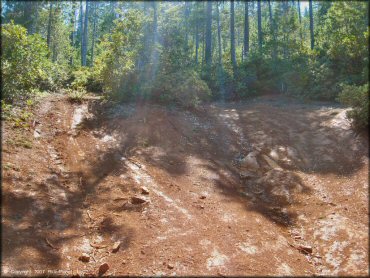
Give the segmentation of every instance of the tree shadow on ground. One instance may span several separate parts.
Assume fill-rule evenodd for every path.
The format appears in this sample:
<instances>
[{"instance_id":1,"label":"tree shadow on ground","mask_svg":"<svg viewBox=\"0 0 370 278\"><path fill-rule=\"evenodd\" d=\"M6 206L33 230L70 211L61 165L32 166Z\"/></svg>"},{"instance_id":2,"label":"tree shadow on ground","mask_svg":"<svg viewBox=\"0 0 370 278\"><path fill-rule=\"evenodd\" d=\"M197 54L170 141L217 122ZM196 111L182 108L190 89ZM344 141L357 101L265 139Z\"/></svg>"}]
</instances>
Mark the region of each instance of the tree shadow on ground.
<instances>
[{"instance_id":1,"label":"tree shadow on ground","mask_svg":"<svg viewBox=\"0 0 370 278\"><path fill-rule=\"evenodd\" d=\"M328 124L333 118L334 114L323 112L324 105L294 104L274 101L249 104L244 103L213 105L192 112L149 105L132 106L122 105L115 109L126 112L123 117L114 116L107 108L103 113L96 105L91 112L96 112L97 116L85 121L82 129L90 132L103 130L102 134L116 134L117 141L116 146L103 155L105 158L95 165L96 169L107 169L107 174L115 172L116 166L122 171L126 166L118 158L119 156L147 163L152 167L160 169L175 177L189 174L188 158L192 157L208 162L205 168L219 176L214 182L224 193L245 203L247 210L257 211L275 223L285 226L294 225L298 214L288 209L295 204L296 194L312 194L311 189L303 183L299 176L293 172L297 170L305 173L347 175L352 175L364 165L358 157L364 154L364 145L356 150L348 148L356 139L352 131ZM261 171L256 177L246 181L240 180L239 169L231 164L237 155L245 155L252 150L258 150L258 158L261 164ZM282 146L286 154L289 149L293 151L287 160L278 160L279 165L282 169L281 173L270 168L263 159L263 155L271 155L271 151ZM225 171L230 174L226 178Z\"/></svg>"},{"instance_id":2,"label":"tree shadow on ground","mask_svg":"<svg viewBox=\"0 0 370 278\"><path fill-rule=\"evenodd\" d=\"M3 174L2 185L2 254L5 262L10 264L11 270L48 269L61 269L61 262L67 263L65 257L68 252L76 252L71 259L78 262L78 257L83 251L79 245L84 237L92 240L91 236L97 234L103 235L108 239L114 234L117 239L123 239L121 250L127 249L134 235L134 230L124 223L117 224L112 218L103 216L93 220L89 219L88 211L89 205L89 199L104 204L108 201L103 199L97 193L99 184L114 171L119 172L124 171L114 158L117 156L112 152L106 152L99 158L107 170L99 169L100 165L93 156L90 161L80 161L81 167L69 169L69 164L63 171L51 162L47 160L49 164L42 164L38 161L34 161L34 157L38 155L38 149L34 149L35 155L22 154L17 162L21 162L18 172L10 170ZM52 146L66 152L70 146L70 140L62 131L59 136L53 137ZM41 164L34 167L41 172L29 177L25 177L22 171L27 170L29 166L35 163ZM79 156L75 152L73 160ZM40 152L41 156L46 154Z\"/></svg>"}]
</instances>

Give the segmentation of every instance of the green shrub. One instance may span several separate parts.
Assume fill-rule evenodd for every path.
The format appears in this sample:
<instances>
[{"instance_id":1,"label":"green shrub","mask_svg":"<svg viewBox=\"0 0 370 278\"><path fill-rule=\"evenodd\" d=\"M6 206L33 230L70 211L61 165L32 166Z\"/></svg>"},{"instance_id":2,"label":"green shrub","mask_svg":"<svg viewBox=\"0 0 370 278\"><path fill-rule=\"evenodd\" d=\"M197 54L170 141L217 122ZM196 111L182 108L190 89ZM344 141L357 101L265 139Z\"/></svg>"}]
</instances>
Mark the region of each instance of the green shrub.
<instances>
[{"instance_id":1,"label":"green shrub","mask_svg":"<svg viewBox=\"0 0 370 278\"><path fill-rule=\"evenodd\" d=\"M339 95L338 100L343 104L351 106L353 109L347 112L347 116L353 120L353 125L357 128L362 129L360 128L365 128L368 126L369 106L369 88L368 84L362 86L344 85L342 86L342 90Z\"/></svg>"},{"instance_id":2,"label":"green shrub","mask_svg":"<svg viewBox=\"0 0 370 278\"><path fill-rule=\"evenodd\" d=\"M86 88L88 84L88 81L90 77L91 73L89 68L85 67L80 67L73 71L72 73L72 77L71 88L73 89Z\"/></svg>"},{"instance_id":3,"label":"green shrub","mask_svg":"<svg viewBox=\"0 0 370 278\"><path fill-rule=\"evenodd\" d=\"M48 50L46 43L38 34L32 35L27 35L27 31L24 27L11 23L2 25L1 40L2 38L2 74L3 82L2 86L3 98L6 102L10 102L12 103L26 100L32 93L32 89L40 87L43 82L47 82L49 73L51 72L51 63L47 60Z\"/></svg>"},{"instance_id":4,"label":"green shrub","mask_svg":"<svg viewBox=\"0 0 370 278\"><path fill-rule=\"evenodd\" d=\"M131 10L133 11L124 12L124 16L116 20L114 28L111 34L108 34L102 38L98 47L100 49L104 48L104 49L97 58L97 62L100 66L100 68L95 67L96 79L103 84L103 91L111 98L117 100L128 100L133 92L134 86L138 83L135 82L135 64L141 49L142 27L142 14L136 10Z\"/></svg>"},{"instance_id":5,"label":"green shrub","mask_svg":"<svg viewBox=\"0 0 370 278\"><path fill-rule=\"evenodd\" d=\"M82 103L82 101L87 92L86 91L83 87L80 87L76 89L66 89L66 92L68 96L68 100L71 102L78 103Z\"/></svg>"},{"instance_id":6,"label":"green shrub","mask_svg":"<svg viewBox=\"0 0 370 278\"><path fill-rule=\"evenodd\" d=\"M96 65L94 68L82 67L80 67L73 71L71 75L70 85L72 89L78 90L82 88L88 91L95 92L102 92L102 84L100 80L99 81L98 73L96 70Z\"/></svg>"},{"instance_id":7,"label":"green shrub","mask_svg":"<svg viewBox=\"0 0 370 278\"><path fill-rule=\"evenodd\" d=\"M200 102L210 99L211 92L205 81L201 80L198 75L195 71L187 70L181 70L167 75L160 74L154 85L152 93L152 99L159 102L168 104L169 103L175 103L183 107L189 108L196 107Z\"/></svg>"}]
</instances>

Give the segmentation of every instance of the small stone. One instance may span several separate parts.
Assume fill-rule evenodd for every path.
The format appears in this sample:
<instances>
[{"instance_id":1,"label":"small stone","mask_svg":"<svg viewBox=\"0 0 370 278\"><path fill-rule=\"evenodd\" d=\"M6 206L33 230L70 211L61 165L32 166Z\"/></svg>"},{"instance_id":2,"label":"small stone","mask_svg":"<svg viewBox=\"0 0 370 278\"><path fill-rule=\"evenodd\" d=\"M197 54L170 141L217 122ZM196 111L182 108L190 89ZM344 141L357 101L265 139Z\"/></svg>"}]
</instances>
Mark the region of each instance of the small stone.
<instances>
[{"instance_id":1,"label":"small stone","mask_svg":"<svg viewBox=\"0 0 370 278\"><path fill-rule=\"evenodd\" d=\"M202 205L200 205L200 208L202 209L206 208Z\"/></svg>"},{"instance_id":2,"label":"small stone","mask_svg":"<svg viewBox=\"0 0 370 278\"><path fill-rule=\"evenodd\" d=\"M260 166L259 165L256 158L257 154L255 152L251 152L244 158L240 161L240 165L242 169L246 169L255 170L259 169Z\"/></svg>"},{"instance_id":3,"label":"small stone","mask_svg":"<svg viewBox=\"0 0 370 278\"><path fill-rule=\"evenodd\" d=\"M33 134L34 136L34 138L38 138L42 135L40 135L40 131L36 129L35 129Z\"/></svg>"},{"instance_id":4,"label":"small stone","mask_svg":"<svg viewBox=\"0 0 370 278\"><path fill-rule=\"evenodd\" d=\"M102 263L104 264L100 265L99 270L99 275L101 275L108 271L109 267L110 266L106 263Z\"/></svg>"},{"instance_id":5,"label":"small stone","mask_svg":"<svg viewBox=\"0 0 370 278\"><path fill-rule=\"evenodd\" d=\"M86 263L90 261L90 256L84 253L80 256L79 256L78 260L83 262L87 262Z\"/></svg>"},{"instance_id":6,"label":"small stone","mask_svg":"<svg viewBox=\"0 0 370 278\"><path fill-rule=\"evenodd\" d=\"M170 263L168 263L167 266L169 269L173 269L174 267L174 265Z\"/></svg>"},{"instance_id":7,"label":"small stone","mask_svg":"<svg viewBox=\"0 0 370 278\"><path fill-rule=\"evenodd\" d=\"M299 235L297 235L293 237L295 238L293 239L301 239L303 238Z\"/></svg>"},{"instance_id":8,"label":"small stone","mask_svg":"<svg viewBox=\"0 0 370 278\"><path fill-rule=\"evenodd\" d=\"M112 252L115 253L119 250L121 243L122 242L118 241L114 243L112 248Z\"/></svg>"},{"instance_id":9,"label":"small stone","mask_svg":"<svg viewBox=\"0 0 370 278\"><path fill-rule=\"evenodd\" d=\"M266 161L269 166L273 169L277 169L281 170L281 167L273 160L267 156L265 155L263 155L264 160Z\"/></svg>"},{"instance_id":10,"label":"small stone","mask_svg":"<svg viewBox=\"0 0 370 278\"><path fill-rule=\"evenodd\" d=\"M144 250L141 250L141 254L145 255L143 254L145 254Z\"/></svg>"},{"instance_id":11,"label":"small stone","mask_svg":"<svg viewBox=\"0 0 370 278\"><path fill-rule=\"evenodd\" d=\"M249 171L243 171L239 173L241 179L248 179L256 177L257 176L253 173Z\"/></svg>"},{"instance_id":12,"label":"small stone","mask_svg":"<svg viewBox=\"0 0 370 278\"><path fill-rule=\"evenodd\" d=\"M131 199L131 203L134 204L143 204L149 201L146 198L137 196L133 196Z\"/></svg>"},{"instance_id":13,"label":"small stone","mask_svg":"<svg viewBox=\"0 0 370 278\"><path fill-rule=\"evenodd\" d=\"M275 149L273 150L271 150L269 154L269 155L272 159L279 160L280 156L279 158L279 155Z\"/></svg>"},{"instance_id":14,"label":"small stone","mask_svg":"<svg viewBox=\"0 0 370 278\"><path fill-rule=\"evenodd\" d=\"M311 246L299 245L298 248L300 251L305 251L303 252L310 253L310 255L313 251L312 247Z\"/></svg>"},{"instance_id":15,"label":"small stone","mask_svg":"<svg viewBox=\"0 0 370 278\"><path fill-rule=\"evenodd\" d=\"M201 195L200 198L201 199L206 199L206 196L205 195Z\"/></svg>"},{"instance_id":16,"label":"small stone","mask_svg":"<svg viewBox=\"0 0 370 278\"><path fill-rule=\"evenodd\" d=\"M147 187L143 186L141 188L141 193L147 195L149 194L149 191Z\"/></svg>"}]
</instances>

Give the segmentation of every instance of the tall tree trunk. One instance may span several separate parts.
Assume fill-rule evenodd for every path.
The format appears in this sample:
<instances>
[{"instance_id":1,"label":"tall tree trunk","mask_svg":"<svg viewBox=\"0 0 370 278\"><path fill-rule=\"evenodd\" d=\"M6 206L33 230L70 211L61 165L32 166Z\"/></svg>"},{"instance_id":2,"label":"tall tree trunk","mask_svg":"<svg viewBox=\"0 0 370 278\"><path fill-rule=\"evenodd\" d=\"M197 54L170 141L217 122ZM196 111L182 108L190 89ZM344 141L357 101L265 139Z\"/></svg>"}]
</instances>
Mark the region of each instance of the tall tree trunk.
<instances>
[{"instance_id":1,"label":"tall tree trunk","mask_svg":"<svg viewBox=\"0 0 370 278\"><path fill-rule=\"evenodd\" d=\"M314 30L313 15L312 0L309 0L309 8L310 24L310 31L311 45L311 49L315 48L314 47Z\"/></svg>"},{"instance_id":2,"label":"tall tree trunk","mask_svg":"<svg viewBox=\"0 0 370 278\"><path fill-rule=\"evenodd\" d=\"M216 3L217 5L217 11L216 9L217 15L217 23L218 39L218 62L221 67L222 67L222 55L221 38L221 29L220 20L219 7L218 3Z\"/></svg>"},{"instance_id":3,"label":"tall tree trunk","mask_svg":"<svg viewBox=\"0 0 370 278\"><path fill-rule=\"evenodd\" d=\"M300 1L298 0L297 3L299 22L299 30L300 34L301 44L303 43L302 25L301 12L300 5Z\"/></svg>"},{"instance_id":4,"label":"tall tree trunk","mask_svg":"<svg viewBox=\"0 0 370 278\"><path fill-rule=\"evenodd\" d=\"M86 1L86 5L84 19L83 33L83 37L82 41L83 41L82 47L83 45L82 52L82 60L82 66L86 66L87 64L87 59L86 61L87 56L87 52L88 36L88 22L89 8L89 4L87 0Z\"/></svg>"},{"instance_id":5,"label":"tall tree trunk","mask_svg":"<svg viewBox=\"0 0 370 278\"><path fill-rule=\"evenodd\" d=\"M257 4L258 6L257 5L258 12L257 10L258 16L258 40L259 50L261 54L262 52L262 20L261 9L261 5L260 0L258 0Z\"/></svg>"},{"instance_id":6,"label":"tall tree trunk","mask_svg":"<svg viewBox=\"0 0 370 278\"><path fill-rule=\"evenodd\" d=\"M249 49L249 5L248 1L245 1L244 4L244 44L243 53L244 58L246 58L248 57Z\"/></svg>"},{"instance_id":7,"label":"tall tree trunk","mask_svg":"<svg viewBox=\"0 0 370 278\"><path fill-rule=\"evenodd\" d=\"M272 14L272 10L270 0L268 0L269 14L270 24L271 28L271 32L273 39L273 46L272 57L273 61L276 61L277 53L276 42L277 44L276 37L276 30Z\"/></svg>"},{"instance_id":8,"label":"tall tree trunk","mask_svg":"<svg viewBox=\"0 0 370 278\"><path fill-rule=\"evenodd\" d=\"M158 53L157 49L158 37L158 21L157 6L157 2L153 1L153 28L152 33L153 31L152 49L151 62L152 63L151 80L155 80L154 79L156 75L158 64Z\"/></svg>"},{"instance_id":9,"label":"tall tree trunk","mask_svg":"<svg viewBox=\"0 0 370 278\"><path fill-rule=\"evenodd\" d=\"M47 45L50 51L51 43L51 36L52 22L53 12L52 14L53 2L50 2L49 9L48 27L47 32Z\"/></svg>"},{"instance_id":10,"label":"tall tree trunk","mask_svg":"<svg viewBox=\"0 0 370 278\"><path fill-rule=\"evenodd\" d=\"M189 24L190 8L191 2L187 2L186 0L185 5L184 15L185 17L185 35L186 49L188 46L188 40Z\"/></svg>"},{"instance_id":11,"label":"tall tree trunk","mask_svg":"<svg viewBox=\"0 0 370 278\"><path fill-rule=\"evenodd\" d=\"M288 35L287 27L286 23L284 24L283 25L283 55L284 59L287 59L288 57L288 43L289 37L288 39L289 33ZM288 3L287 1L283 1L281 5L282 5L282 14L284 18L287 18L288 14Z\"/></svg>"},{"instance_id":12,"label":"tall tree trunk","mask_svg":"<svg viewBox=\"0 0 370 278\"><path fill-rule=\"evenodd\" d=\"M84 45L83 47L84 42L83 37L83 29L84 25L83 14L83 4L82 0L80 0L80 4L79 19L79 36L80 44L81 50L80 48L81 56L80 54L81 60L81 66L82 64L82 60Z\"/></svg>"},{"instance_id":13,"label":"tall tree trunk","mask_svg":"<svg viewBox=\"0 0 370 278\"><path fill-rule=\"evenodd\" d=\"M25 22L27 22L27 24L26 26L28 30L29 34L34 34L36 31L36 26L38 18L39 4L41 3L37 2L33 2L29 1L24 5L24 14Z\"/></svg>"},{"instance_id":14,"label":"tall tree trunk","mask_svg":"<svg viewBox=\"0 0 370 278\"><path fill-rule=\"evenodd\" d=\"M301 12L300 5L300 1L298 0L297 3L298 12L299 22L301 25Z\"/></svg>"},{"instance_id":15,"label":"tall tree trunk","mask_svg":"<svg viewBox=\"0 0 370 278\"><path fill-rule=\"evenodd\" d=\"M203 19L202 26L202 65L206 64L205 63L205 33L206 25ZM202 11L204 12L206 7L203 1L202 3Z\"/></svg>"},{"instance_id":16,"label":"tall tree trunk","mask_svg":"<svg viewBox=\"0 0 370 278\"><path fill-rule=\"evenodd\" d=\"M234 2L235 1L231 0L230 7L230 44L231 56L231 60L233 68L234 74L236 70L236 63L235 44L235 33L234 20L235 22L234 15Z\"/></svg>"},{"instance_id":17,"label":"tall tree trunk","mask_svg":"<svg viewBox=\"0 0 370 278\"><path fill-rule=\"evenodd\" d=\"M212 62L212 16L212 2L208 0L207 4L206 23L206 31L205 50L205 62L207 67L210 67Z\"/></svg>"},{"instance_id":18,"label":"tall tree trunk","mask_svg":"<svg viewBox=\"0 0 370 278\"><path fill-rule=\"evenodd\" d=\"M153 44L157 43L157 39L158 35L157 34L158 25L157 21L158 23L157 17L158 19L157 12L157 4L154 0L153 2Z\"/></svg>"},{"instance_id":19,"label":"tall tree trunk","mask_svg":"<svg viewBox=\"0 0 370 278\"><path fill-rule=\"evenodd\" d=\"M95 65L94 64L94 48L95 46L96 30L97 12L96 12L98 3L94 2L93 7L93 17L94 15L93 22L93 30L92 39L91 56L91 66Z\"/></svg>"},{"instance_id":20,"label":"tall tree trunk","mask_svg":"<svg viewBox=\"0 0 370 278\"><path fill-rule=\"evenodd\" d=\"M55 27L56 29L55 19L58 18L59 15L61 11L60 8L60 4L61 3L57 2L54 10L53 13L51 27L51 33L54 34L55 34ZM57 45L54 41L51 43L52 47L52 62L55 62L57 59Z\"/></svg>"},{"instance_id":21,"label":"tall tree trunk","mask_svg":"<svg viewBox=\"0 0 370 278\"><path fill-rule=\"evenodd\" d=\"M199 56L199 20L197 17L196 22L195 39L196 56L195 59L196 64L198 64Z\"/></svg>"},{"instance_id":22,"label":"tall tree trunk","mask_svg":"<svg viewBox=\"0 0 370 278\"><path fill-rule=\"evenodd\" d=\"M72 30L70 35L70 39L72 48L74 48L75 40L75 27L76 15L75 2L72 2L71 22ZM74 61L73 60L73 52L71 56L69 62L72 67Z\"/></svg>"}]
</instances>

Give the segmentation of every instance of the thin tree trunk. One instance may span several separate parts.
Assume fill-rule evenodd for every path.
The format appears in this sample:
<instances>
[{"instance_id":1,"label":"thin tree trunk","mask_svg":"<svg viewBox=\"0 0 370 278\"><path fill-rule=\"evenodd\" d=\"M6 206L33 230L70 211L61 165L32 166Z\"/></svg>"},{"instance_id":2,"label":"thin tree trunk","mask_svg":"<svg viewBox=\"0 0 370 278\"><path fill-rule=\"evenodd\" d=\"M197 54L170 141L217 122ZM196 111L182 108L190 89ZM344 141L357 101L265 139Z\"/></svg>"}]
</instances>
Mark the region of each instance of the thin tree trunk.
<instances>
[{"instance_id":1,"label":"thin tree trunk","mask_svg":"<svg viewBox=\"0 0 370 278\"><path fill-rule=\"evenodd\" d=\"M196 54L195 60L196 64L198 64L199 48L199 20L197 17L196 22L195 40Z\"/></svg>"},{"instance_id":2,"label":"thin tree trunk","mask_svg":"<svg viewBox=\"0 0 370 278\"><path fill-rule=\"evenodd\" d=\"M71 45L73 49L75 42L75 25L76 15L75 4L76 3L72 2L72 8L71 21L72 31L70 35ZM73 53L70 58L70 62L69 62L72 67L74 61L73 60Z\"/></svg>"},{"instance_id":3,"label":"thin tree trunk","mask_svg":"<svg viewBox=\"0 0 370 278\"><path fill-rule=\"evenodd\" d=\"M89 4L87 0L86 1L86 5L84 19L83 37L83 41L82 56L82 66L86 66L87 64L87 59L86 61L87 55L87 47L88 43L87 39L88 31L88 20L89 8Z\"/></svg>"},{"instance_id":4,"label":"thin tree trunk","mask_svg":"<svg viewBox=\"0 0 370 278\"><path fill-rule=\"evenodd\" d=\"M300 1L299 0L297 2L298 9L299 25L299 29L300 33L301 45L303 42L302 26L301 14L300 3Z\"/></svg>"},{"instance_id":5,"label":"thin tree trunk","mask_svg":"<svg viewBox=\"0 0 370 278\"><path fill-rule=\"evenodd\" d=\"M81 66L83 63L83 58L82 60L83 54L83 50L84 48L83 43L84 45L83 34L84 23L83 16L83 4L82 0L80 0L80 4L79 21L79 37L81 45L81 56L80 54L81 60Z\"/></svg>"},{"instance_id":6,"label":"thin tree trunk","mask_svg":"<svg viewBox=\"0 0 370 278\"><path fill-rule=\"evenodd\" d=\"M273 39L273 48L272 57L273 61L276 61L277 54L276 43L277 43L276 38L276 30L275 25L273 20L272 11L270 0L268 0L269 14L270 24L271 28L271 32Z\"/></svg>"},{"instance_id":7,"label":"thin tree trunk","mask_svg":"<svg viewBox=\"0 0 370 278\"><path fill-rule=\"evenodd\" d=\"M286 28L286 24L284 24L283 29L283 55L284 59L287 59L288 57L288 39L288 32ZM287 17L288 4L285 0L282 4L282 11L283 17Z\"/></svg>"},{"instance_id":8,"label":"thin tree trunk","mask_svg":"<svg viewBox=\"0 0 370 278\"><path fill-rule=\"evenodd\" d=\"M258 12L257 10L258 16L258 40L259 50L261 54L262 52L262 23L261 8L261 4L260 0L258 0L257 5L258 3Z\"/></svg>"},{"instance_id":9,"label":"thin tree trunk","mask_svg":"<svg viewBox=\"0 0 370 278\"><path fill-rule=\"evenodd\" d=\"M205 31L206 25L204 23L206 22L203 22L202 27L202 65L206 64L205 63ZM203 12L205 10L205 6L203 1L202 3L203 7L202 8Z\"/></svg>"},{"instance_id":10,"label":"thin tree trunk","mask_svg":"<svg viewBox=\"0 0 370 278\"><path fill-rule=\"evenodd\" d=\"M51 43L51 35L52 21L52 17L53 15L52 10L53 6L53 2L50 2L49 9L48 27L47 32L47 44L50 51Z\"/></svg>"},{"instance_id":11,"label":"thin tree trunk","mask_svg":"<svg viewBox=\"0 0 370 278\"><path fill-rule=\"evenodd\" d=\"M221 38L221 29L220 20L219 7L217 2L217 11L216 9L217 15L217 22L218 38L218 62L221 67L222 67L222 55Z\"/></svg>"},{"instance_id":12,"label":"thin tree trunk","mask_svg":"<svg viewBox=\"0 0 370 278\"><path fill-rule=\"evenodd\" d=\"M96 28L97 14L96 12L97 8L97 4L95 1L93 7L94 10L93 15L94 15L93 22L93 29L92 40L91 57L91 66L95 65L94 64L94 50L96 34Z\"/></svg>"},{"instance_id":13,"label":"thin tree trunk","mask_svg":"<svg viewBox=\"0 0 370 278\"><path fill-rule=\"evenodd\" d=\"M52 34L55 34L55 27L56 27L54 23L55 18L57 18L58 14L60 11L60 5L57 1L53 14L55 14L52 16L51 31ZM57 59L57 50L56 52L57 45L54 41L52 44L52 62L55 62Z\"/></svg>"},{"instance_id":14,"label":"thin tree trunk","mask_svg":"<svg viewBox=\"0 0 370 278\"><path fill-rule=\"evenodd\" d=\"M248 57L249 49L249 5L248 1L245 1L244 4L244 13L245 11L244 18L244 44L243 53L244 58L246 58Z\"/></svg>"},{"instance_id":15,"label":"thin tree trunk","mask_svg":"<svg viewBox=\"0 0 370 278\"><path fill-rule=\"evenodd\" d=\"M314 49L314 28L313 17L312 0L309 0L309 8L310 24L310 31L311 45L311 49Z\"/></svg>"},{"instance_id":16,"label":"thin tree trunk","mask_svg":"<svg viewBox=\"0 0 370 278\"><path fill-rule=\"evenodd\" d=\"M158 26L157 21L157 4L154 0L153 2L153 44L157 43L157 30Z\"/></svg>"},{"instance_id":17,"label":"thin tree trunk","mask_svg":"<svg viewBox=\"0 0 370 278\"><path fill-rule=\"evenodd\" d=\"M189 24L190 8L191 2L185 2L185 9L184 13L185 17L185 35L186 49L188 45L188 40Z\"/></svg>"},{"instance_id":18,"label":"thin tree trunk","mask_svg":"<svg viewBox=\"0 0 370 278\"><path fill-rule=\"evenodd\" d=\"M236 63L235 44L235 36L234 17L234 2L235 1L231 0L230 7L230 42L231 56L231 60L233 68L234 74L236 70Z\"/></svg>"},{"instance_id":19,"label":"thin tree trunk","mask_svg":"<svg viewBox=\"0 0 370 278\"><path fill-rule=\"evenodd\" d=\"M209 66L210 68L212 61L212 2L208 0L207 4L206 23L206 30L205 49L205 62L208 68Z\"/></svg>"},{"instance_id":20,"label":"thin tree trunk","mask_svg":"<svg viewBox=\"0 0 370 278\"><path fill-rule=\"evenodd\" d=\"M155 80L154 79L156 75L158 64L158 54L157 50L158 34L158 21L157 6L157 2L153 1L153 31L152 29L153 34L152 49L152 53L151 62L153 66L151 74L151 80Z\"/></svg>"}]
</instances>

